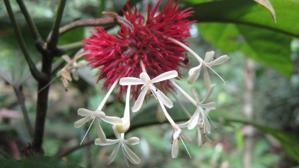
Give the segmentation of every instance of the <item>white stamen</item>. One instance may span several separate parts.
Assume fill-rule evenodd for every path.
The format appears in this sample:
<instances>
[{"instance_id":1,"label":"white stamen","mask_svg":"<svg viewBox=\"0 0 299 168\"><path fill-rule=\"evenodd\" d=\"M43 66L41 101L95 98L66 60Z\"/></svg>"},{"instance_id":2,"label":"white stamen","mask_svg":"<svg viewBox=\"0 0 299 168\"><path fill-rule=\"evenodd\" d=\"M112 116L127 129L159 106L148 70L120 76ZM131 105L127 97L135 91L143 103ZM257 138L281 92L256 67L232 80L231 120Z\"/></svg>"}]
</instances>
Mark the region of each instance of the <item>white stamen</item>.
<instances>
[{"instance_id":1,"label":"white stamen","mask_svg":"<svg viewBox=\"0 0 299 168\"><path fill-rule=\"evenodd\" d=\"M90 130L92 125L95 120L96 119L93 119L88 128L80 143L81 146L84 141L87 135Z\"/></svg>"},{"instance_id":2,"label":"white stamen","mask_svg":"<svg viewBox=\"0 0 299 168\"><path fill-rule=\"evenodd\" d=\"M187 147L182 138L183 137L179 137L188 155L190 159L192 158L190 153Z\"/></svg>"},{"instance_id":3,"label":"white stamen","mask_svg":"<svg viewBox=\"0 0 299 168\"><path fill-rule=\"evenodd\" d=\"M225 83L225 80L214 70L196 53L193 50L183 43L173 38L169 37L167 37L169 40L177 44L188 51L189 52L200 62L198 63L202 63L208 68L216 75Z\"/></svg>"},{"instance_id":4,"label":"white stamen","mask_svg":"<svg viewBox=\"0 0 299 168\"><path fill-rule=\"evenodd\" d=\"M197 102L185 91L177 84L176 84L174 80L171 80L171 82L175 87L176 89L177 87L177 91L178 90L190 101L193 105L197 106Z\"/></svg>"},{"instance_id":5,"label":"white stamen","mask_svg":"<svg viewBox=\"0 0 299 168\"><path fill-rule=\"evenodd\" d=\"M160 99L159 98L157 99L160 105L165 116L172 126L174 128L179 128L172 118L167 111L164 105Z\"/></svg>"}]
</instances>

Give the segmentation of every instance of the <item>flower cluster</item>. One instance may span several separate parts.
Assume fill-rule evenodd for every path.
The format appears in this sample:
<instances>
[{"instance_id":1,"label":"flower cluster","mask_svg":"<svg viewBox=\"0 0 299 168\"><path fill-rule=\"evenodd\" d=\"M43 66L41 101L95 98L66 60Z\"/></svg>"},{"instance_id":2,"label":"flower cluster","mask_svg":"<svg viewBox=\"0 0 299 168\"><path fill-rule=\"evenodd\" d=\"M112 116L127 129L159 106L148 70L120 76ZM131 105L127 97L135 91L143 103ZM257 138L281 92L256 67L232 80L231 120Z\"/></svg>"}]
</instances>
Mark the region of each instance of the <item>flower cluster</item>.
<instances>
[{"instance_id":1,"label":"flower cluster","mask_svg":"<svg viewBox=\"0 0 299 168\"><path fill-rule=\"evenodd\" d=\"M197 129L197 138L199 145L202 143L202 135L210 133L211 129L208 117L208 113L215 108L215 102L209 102L209 98L214 87L210 80L209 71L217 75L220 79L224 81L222 77L212 68L225 62L228 60L228 56L224 55L214 59L214 51L207 52L204 60L190 48L185 41L189 36L189 27L192 22L186 19L193 13L190 9L180 10L177 3L170 0L159 13L160 1L152 8L149 4L147 13L145 16L137 10L137 6L133 9L127 4L127 11L123 11L123 16L114 15L120 26L119 32L114 35L109 34L99 26L90 38L85 39L84 46L87 60L92 67L99 68L99 80L104 79L104 88L109 90L95 111L81 108L78 111L78 115L84 117L74 123L77 129L90 121L90 124L81 142L82 143L90 129L94 125L99 135L94 144L102 146L116 145L109 159L109 163L113 161L120 149L127 160L133 164L137 164L141 161L139 157L129 146L139 144L139 138L133 137L126 139L125 136L131 125L131 121L130 112L137 112L141 110L147 96L152 96L161 108L165 117L170 124L172 133L172 137L171 141L172 147L171 154L173 158L177 157L179 149L179 145L180 140L184 144L182 133L185 129ZM191 96L189 92L184 90L177 81L183 78L180 69L188 52L197 59L198 65L190 69L188 75L188 80L190 85L198 81L201 71L203 71L204 84L209 89L204 99L200 100L195 96ZM176 91L183 95L195 108L194 114L189 114L190 119L182 123L176 123L168 111L174 106L174 102L166 93ZM122 117L108 116L103 110L106 103L112 92L117 89L120 96L126 91L124 112ZM110 139L106 137L105 133L99 122L105 122L111 125L114 131L116 139ZM134 100L134 105L130 105L130 100Z\"/></svg>"}]
</instances>

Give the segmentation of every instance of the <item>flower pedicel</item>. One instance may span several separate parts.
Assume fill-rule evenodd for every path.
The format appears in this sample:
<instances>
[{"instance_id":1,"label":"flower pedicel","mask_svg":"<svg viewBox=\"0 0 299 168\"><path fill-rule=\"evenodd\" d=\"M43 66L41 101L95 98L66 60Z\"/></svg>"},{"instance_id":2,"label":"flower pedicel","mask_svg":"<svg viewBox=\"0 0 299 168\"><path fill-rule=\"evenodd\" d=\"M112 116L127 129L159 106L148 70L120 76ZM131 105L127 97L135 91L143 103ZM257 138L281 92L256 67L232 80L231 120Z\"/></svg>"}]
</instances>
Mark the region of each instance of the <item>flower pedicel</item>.
<instances>
[{"instance_id":1,"label":"flower pedicel","mask_svg":"<svg viewBox=\"0 0 299 168\"><path fill-rule=\"evenodd\" d=\"M127 11L123 11L123 17L108 11L108 13L115 17L120 27L119 33L113 35L108 33L101 27L97 27L92 36L84 40L84 51L86 59L92 67L99 69L99 80L104 80L103 88L109 90L95 111L80 108L77 113L84 118L75 122L75 127L79 127L90 121L90 125L81 142L82 143L89 130L94 126L99 134L94 144L102 146L116 145L110 157L109 163L113 161L120 149L130 163L135 164L140 163L140 158L127 145L135 145L139 143L139 138L135 137L125 139L126 132L129 130L131 124L130 111L135 112L139 111L142 107L146 96L151 95L155 99L161 108L172 129L172 148L171 153L173 158L177 157L179 145L178 144L180 139L185 147L182 135L183 128L193 129L197 129L198 137L198 142L201 143L201 134L206 134L210 133L210 126L207 115L209 111L213 110L215 106L213 102L206 102L211 93L211 90L214 86L210 84L210 80L208 74L209 69L222 80L223 79L212 67L223 63L228 60L228 56L224 55L216 59L213 58L215 52L207 52L204 60L190 48L185 41L190 36L189 31L189 27L193 22L186 19L192 15L192 9L180 10L178 4L172 0L169 0L162 10L158 11L160 6L160 1L153 7L148 4L148 9L145 15L138 11L136 6L132 9L127 3ZM194 98L175 81L182 77L180 70L186 57L187 51L198 60L199 65L189 70L188 82L191 84L197 81L202 68L204 72L205 85L209 88L208 94L204 100L198 101ZM173 106L172 100L167 96L167 92L172 92L177 90L195 107L195 111L185 123L176 123L168 112ZM118 90L118 94L121 95L126 91L126 103L123 118L107 116L103 110L106 102L109 97L114 90ZM100 121L106 122L111 125L116 135L116 139L108 139L100 125ZM133 107L130 106L130 100L134 101Z\"/></svg>"}]
</instances>

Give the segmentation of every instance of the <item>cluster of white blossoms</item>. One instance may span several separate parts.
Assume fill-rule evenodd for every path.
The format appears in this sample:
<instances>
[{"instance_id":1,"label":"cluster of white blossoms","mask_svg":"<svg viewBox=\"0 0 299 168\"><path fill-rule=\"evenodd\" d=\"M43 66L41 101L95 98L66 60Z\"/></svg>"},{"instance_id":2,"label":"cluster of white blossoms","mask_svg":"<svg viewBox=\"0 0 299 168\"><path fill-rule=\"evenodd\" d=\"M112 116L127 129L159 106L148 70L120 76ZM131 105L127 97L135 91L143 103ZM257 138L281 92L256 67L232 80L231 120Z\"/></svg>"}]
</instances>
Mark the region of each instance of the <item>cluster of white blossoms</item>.
<instances>
[{"instance_id":1,"label":"cluster of white blossoms","mask_svg":"<svg viewBox=\"0 0 299 168\"><path fill-rule=\"evenodd\" d=\"M90 123L90 124L81 142L81 145L92 126L95 126L98 136L94 144L101 146L116 145L109 158L109 163L111 163L116 157L120 150L128 161L133 164L138 164L142 161L136 153L128 146L138 144L141 140L137 137L131 137L126 139L125 134L130 129L131 121L130 112L139 112L144 103L145 97L150 94L151 94L161 108L165 117L171 125L172 137L171 142L172 146L171 151L171 156L176 159L179 149L179 140L184 145L188 153L189 153L184 143L182 135L182 131L186 129L191 130L196 128L197 134L197 139L199 146L202 142L202 135L209 134L211 130L211 126L209 122L208 115L210 111L215 109L215 102L209 102L209 98L215 85L211 84L209 73L210 71L217 75L220 79L224 81L223 79L212 67L219 65L225 62L230 58L226 55L223 55L217 58L214 58L215 52L211 51L207 52L204 59L197 55L194 51L184 44L172 38L167 38L172 42L182 47L198 60L198 65L190 69L188 75L188 81L190 85L194 84L199 78L201 71L203 71L204 84L208 89L206 96L200 101L197 96L193 96L182 88L177 82L178 72L174 70L163 73L151 79L149 76L143 63L140 62L143 71L139 76L139 78L133 77L124 77L114 82L103 99L100 103L96 110L92 111L87 109L81 108L78 111L78 115L84 117L74 123L76 128L82 127L85 123ZM165 81L169 81L172 86L176 91L181 93L191 104L195 106L195 110L193 114L189 114L190 119L182 123L176 123L168 112L173 106L173 101L164 93L156 87L156 84ZM122 117L110 116L106 115L103 110L106 102L117 85L123 86L127 86L127 90L125 100L125 109ZM101 121L111 124L115 134L116 139L110 139L106 137L105 133L100 124ZM140 87L140 92L132 107L130 106L131 92L131 86Z\"/></svg>"}]
</instances>

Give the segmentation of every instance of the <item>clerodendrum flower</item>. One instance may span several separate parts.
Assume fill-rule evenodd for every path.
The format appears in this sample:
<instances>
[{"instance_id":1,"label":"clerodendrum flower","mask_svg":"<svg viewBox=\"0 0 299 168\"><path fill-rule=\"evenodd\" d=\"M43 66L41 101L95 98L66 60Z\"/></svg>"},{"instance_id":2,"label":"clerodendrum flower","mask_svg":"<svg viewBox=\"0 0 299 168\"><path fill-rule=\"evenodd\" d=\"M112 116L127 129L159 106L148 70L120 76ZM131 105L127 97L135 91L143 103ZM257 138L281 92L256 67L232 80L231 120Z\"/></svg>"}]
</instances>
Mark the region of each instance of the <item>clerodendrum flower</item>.
<instances>
[{"instance_id":1,"label":"clerodendrum flower","mask_svg":"<svg viewBox=\"0 0 299 168\"><path fill-rule=\"evenodd\" d=\"M89 131L95 120L98 121L102 120L113 125L120 124L122 123L122 120L120 118L111 116L106 116L104 112L102 110L105 104L113 90L118 82L119 81L115 81L115 82L111 87L106 95L98 107L95 111L87 110L89 109L80 108L78 111L78 115L83 116L83 118L75 122L74 125L77 129L78 128L82 126L86 123L90 121L92 121L91 122L80 144L82 144L85 138ZM101 130L101 126L97 123L100 128Z\"/></svg>"},{"instance_id":2,"label":"clerodendrum flower","mask_svg":"<svg viewBox=\"0 0 299 168\"><path fill-rule=\"evenodd\" d=\"M199 76L202 69L203 69L204 73L204 80L207 86L211 85L210 79L208 71L208 68L212 68L211 67L220 65L226 62L230 58L226 55L223 55L215 59L213 58L215 54L215 52L213 51L208 51L210 52L206 52L204 59L199 65L194 67L189 70L189 77L188 81L191 83L192 83L197 80Z\"/></svg>"},{"instance_id":3,"label":"clerodendrum flower","mask_svg":"<svg viewBox=\"0 0 299 168\"><path fill-rule=\"evenodd\" d=\"M152 8L150 5L146 16L137 10L137 8L133 9L127 4L128 11L123 13L123 17L119 16L117 20L120 25L120 31L115 35L108 34L103 28L98 27L91 37L84 40L84 48L87 53L86 57L92 67L99 68L99 79L105 79L104 86L106 88L111 86L114 81L123 77L138 77L142 70L140 63L141 60L144 64L150 78L152 78L170 70L174 70L178 71L181 64L185 57L185 49L173 43L166 38L160 38L164 36L175 38L180 41L183 41L190 36L189 29L191 22L185 18L189 17L192 13L190 9L182 10L179 9L178 4L174 3L173 0L169 0L165 7L159 12L160 2ZM164 82L160 84L163 89L169 88L168 82ZM136 87L132 89L134 95L138 95L138 90ZM121 94L125 91L125 87L121 87Z\"/></svg>"},{"instance_id":4,"label":"clerodendrum flower","mask_svg":"<svg viewBox=\"0 0 299 168\"><path fill-rule=\"evenodd\" d=\"M172 102L161 90L157 89L157 87L153 84L171 79L176 78L178 75L177 71L173 70L171 71L165 72L152 79L150 79L149 75L145 72L141 73L139 78L131 77L125 77L120 79L120 85L142 85L141 91L133 107L132 106L132 111L135 112L139 111L142 106L143 102L148 91L150 90L155 97L163 103L166 107L170 108L174 107Z\"/></svg>"},{"instance_id":5,"label":"clerodendrum flower","mask_svg":"<svg viewBox=\"0 0 299 168\"><path fill-rule=\"evenodd\" d=\"M91 111L86 109L79 109L78 114L84 117L75 123L75 127L80 127L87 122L91 122L82 142L92 126L94 121L98 122L95 125L97 131L98 137L95 141L96 145L103 146L117 144L110 157L110 163L114 160L120 149L128 160L134 164L140 163L140 158L127 146L138 144L140 138L134 137L125 140L125 134L130 130L131 122L130 111L135 112L140 111L144 103L145 97L151 93L158 103L162 110L165 117L171 125L172 131L172 146L171 153L173 158L177 157L179 149L178 143L180 139L187 150L182 137L182 132L184 128L192 129L197 128L201 139L201 133L209 133L211 129L208 118L208 112L214 109L214 102L207 102L211 89L208 91L208 95L202 100L195 99L186 91L175 82L182 77L180 71L188 51L198 60L199 65L189 70L189 80L190 84L198 79L202 68L204 72L204 79L209 79L207 70L210 70L223 80L223 78L211 68L224 62L229 58L225 55L213 60L214 52L207 52L205 59L203 59L190 48L185 41L190 35L189 28L193 21L189 21L187 18L192 15L191 9L180 10L176 1L169 0L162 10L158 11L160 7L160 1L154 6L149 5L146 15L138 11L137 7L132 9L127 3L127 11L123 10L123 17L113 12L105 12L111 16L115 17L121 29L115 34L110 34L101 27L97 27L92 36L84 40L84 48L85 58L93 68L99 68L98 79L104 81L103 88L109 90L95 111ZM174 89L183 94L187 100L196 107L195 111L185 123L177 124L168 111L174 106L173 101L167 96L167 92L174 91ZM126 89L124 114L122 118L110 116L106 115L103 110L104 106L114 89L118 89L118 96L122 96ZM116 139L110 139L106 137L105 132L100 125L99 121L110 123L115 133ZM134 105L130 108L130 99L135 100Z\"/></svg>"}]
</instances>

